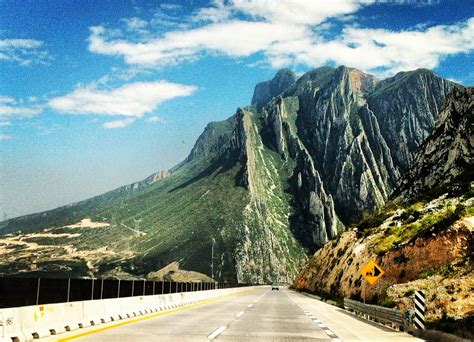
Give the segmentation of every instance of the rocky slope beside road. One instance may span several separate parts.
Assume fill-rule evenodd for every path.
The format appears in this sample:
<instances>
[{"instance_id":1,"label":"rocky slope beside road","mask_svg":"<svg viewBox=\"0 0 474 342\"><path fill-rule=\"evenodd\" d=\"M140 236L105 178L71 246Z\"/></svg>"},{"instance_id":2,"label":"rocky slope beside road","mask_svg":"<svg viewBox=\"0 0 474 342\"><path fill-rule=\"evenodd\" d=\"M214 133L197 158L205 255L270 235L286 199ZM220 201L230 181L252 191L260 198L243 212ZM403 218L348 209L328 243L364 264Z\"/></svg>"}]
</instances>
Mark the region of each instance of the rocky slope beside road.
<instances>
[{"instance_id":1,"label":"rocky slope beside road","mask_svg":"<svg viewBox=\"0 0 474 342\"><path fill-rule=\"evenodd\" d=\"M295 287L317 293L327 297L344 297L391 306L395 304L406 305L407 293L422 289L429 295L427 318L440 318L444 312L453 317L461 316L472 313L474 309L471 292L474 286L472 253L474 225L474 198L450 199L443 196L426 204L396 209L377 227L371 228L369 232L355 228L342 234L338 240L329 243L323 248L317 251L298 276L294 284ZM386 273L373 287L365 282L359 272L369 260L374 260ZM441 304L432 295L441 291L449 292L452 296L446 296ZM442 283L434 280L439 278L443 279ZM453 285L454 289L448 290Z\"/></svg>"}]
</instances>

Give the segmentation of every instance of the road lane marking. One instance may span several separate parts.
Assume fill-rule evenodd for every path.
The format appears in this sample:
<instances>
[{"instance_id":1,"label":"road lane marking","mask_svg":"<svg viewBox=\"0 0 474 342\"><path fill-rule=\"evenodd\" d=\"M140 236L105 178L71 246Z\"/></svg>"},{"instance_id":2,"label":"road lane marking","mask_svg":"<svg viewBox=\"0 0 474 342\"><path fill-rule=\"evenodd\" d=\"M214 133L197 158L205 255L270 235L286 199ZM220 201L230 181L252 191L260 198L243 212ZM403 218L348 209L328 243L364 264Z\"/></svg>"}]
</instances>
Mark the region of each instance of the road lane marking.
<instances>
[{"instance_id":1,"label":"road lane marking","mask_svg":"<svg viewBox=\"0 0 474 342\"><path fill-rule=\"evenodd\" d=\"M244 311L239 312L236 316L236 318L238 318L244 314Z\"/></svg>"},{"instance_id":2,"label":"road lane marking","mask_svg":"<svg viewBox=\"0 0 474 342\"><path fill-rule=\"evenodd\" d=\"M326 335L332 339L332 341L340 342L341 341L334 332L333 332L321 321L313 316L313 314L307 310L304 306L297 303L296 302L293 298L287 294L288 298L304 312L306 316L308 316L313 322L317 323L320 328L326 333Z\"/></svg>"},{"instance_id":3,"label":"road lane marking","mask_svg":"<svg viewBox=\"0 0 474 342\"><path fill-rule=\"evenodd\" d=\"M249 308L253 307L253 304L249 304L248 307Z\"/></svg>"},{"instance_id":4,"label":"road lane marking","mask_svg":"<svg viewBox=\"0 0 474 342\"><path fill-rule=\"evenodd\" d=\"M105 326L100 326L96 329L91 330L79 333L69 336L65 336L57 340L59 342L63 342L75 339L107 330L138 322L145 320L154 318L160 316L193 308L203 306L209 304L227 299L234 296L244 295L248 293L258 289L249 289L241 292L233 293L219 297L206 300L189 305L163 311L149 315L144 316L133 319L126 320Z\"/></svg>"},{"instance_id":5,"label":"road lane marking","mask_svg":"<svg viewBox=\"0 0 474 342\"><path fill-rule=\"evenodd\" d=\"M215 338L224 331L227 327L226 326L222 326L218 328L213 332L209 335L208 336L207 338L211 340Z\"/></svg>"}]
</instances>

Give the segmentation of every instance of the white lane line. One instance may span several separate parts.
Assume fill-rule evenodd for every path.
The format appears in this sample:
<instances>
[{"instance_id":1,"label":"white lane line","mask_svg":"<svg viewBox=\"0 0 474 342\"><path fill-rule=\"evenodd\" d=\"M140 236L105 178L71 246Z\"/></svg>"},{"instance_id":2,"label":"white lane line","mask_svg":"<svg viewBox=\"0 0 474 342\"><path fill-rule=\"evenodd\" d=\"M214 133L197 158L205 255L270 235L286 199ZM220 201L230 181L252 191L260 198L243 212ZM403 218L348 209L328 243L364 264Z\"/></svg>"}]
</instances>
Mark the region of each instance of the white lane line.
<instances>
[{"instance_id":1,"label":"white lane line","mask_svg":"<svg viewBox=\"0 0 474 342\"><path fill-rule=\"evenodd\" d=\"M249 304L248 307L249 308L253 307L253 304Z\"/></svg>"},{"instance_id":2,"label":"white lane line","mask_svg":"<svg viewBox=\"0 0 474 342\"><path fill-rule=\"evenodd\" d=\"M244 311L239 312L236 316L236 318L238 318L244 314Z\"/></svg>"},{"instance_id":3,"label":"white lane line","mask_svg":"<svg viewBox=\"0 0 474 342\"><path fill-rule=\"evenodd\" d=\"M208 336L207 338L211 340L215 338L220 334L226 329L226 326L222 326L218 328L213 332L209 335Z\"/></svg>"}]
</instances>

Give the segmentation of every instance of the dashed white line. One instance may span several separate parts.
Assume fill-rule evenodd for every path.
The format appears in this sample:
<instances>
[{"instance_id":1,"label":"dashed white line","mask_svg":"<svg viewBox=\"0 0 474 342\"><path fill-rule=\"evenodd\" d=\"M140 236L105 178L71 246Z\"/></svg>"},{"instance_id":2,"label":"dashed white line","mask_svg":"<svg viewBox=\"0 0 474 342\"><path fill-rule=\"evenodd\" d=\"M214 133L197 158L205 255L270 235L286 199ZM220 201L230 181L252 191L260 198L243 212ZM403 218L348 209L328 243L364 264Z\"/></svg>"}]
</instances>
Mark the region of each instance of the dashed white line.
<instances>
[{"instance_id":1,"label":"dashed white line","mask_svg":"<svg viewBox=\"0 0 474 342\"><path fill-rule=\"evenodd\" d=\"M244 311L239 312L236 316L236 318L238 318L244 314Z\"/></svg>"},{"instance_id":2,"label":"dashed white line","mask_svg":"<svg viewBox=\"0 0 474 342\"><path fill-rule=\"evenodd\" d=\"M307 316L314 322L317 323L320 328L335 342L341 342L341 341L334 332L333 332L321 321L317 318L309 311L303 306L297 303L287 294L288 298L302 310L305 314Z\"/></svg>"},{"instance_id":3,"label":"dashed white line","mask_svg":"<svg viewBox=\"0 0 474 342\"><path fill-rule=\"evenodd\" d=\"M248 307L249 308L253 307L253 304L249 304Z\"/></svg>"},{"instance_id":4,"label":"dashed white line","mask_svg":"<svg viewBox=\"0 0 474 342\"><path fill-rule=\"evenodd\" d=\"M222 326L218 328L213 332L209 335L208 334L208 339L211 340L215 338L220 334L226 329L226 326Z\"/></svg>"}]
</instances>

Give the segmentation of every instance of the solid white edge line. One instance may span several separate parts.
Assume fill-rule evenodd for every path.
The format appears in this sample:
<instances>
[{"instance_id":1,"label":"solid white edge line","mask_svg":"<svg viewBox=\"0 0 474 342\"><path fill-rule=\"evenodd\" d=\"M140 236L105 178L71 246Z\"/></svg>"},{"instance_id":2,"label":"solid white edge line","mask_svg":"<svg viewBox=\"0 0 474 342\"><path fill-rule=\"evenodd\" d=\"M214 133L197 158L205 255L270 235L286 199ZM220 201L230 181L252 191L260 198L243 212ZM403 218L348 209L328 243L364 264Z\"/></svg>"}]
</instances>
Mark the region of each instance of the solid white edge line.
<instances>
[{"instance_id":1,"label":"solid white edge line","mask_svg":"<svg viewBox=\"0 0 474 342\"><path fill-rule=\"evenodd\" d=\"M226 329L226 326L222 326L218 328L213 332L209 335L208 334L208 339L212 340L213 339L215 338L220 334Z\"/></svg>"}]
</instances>

